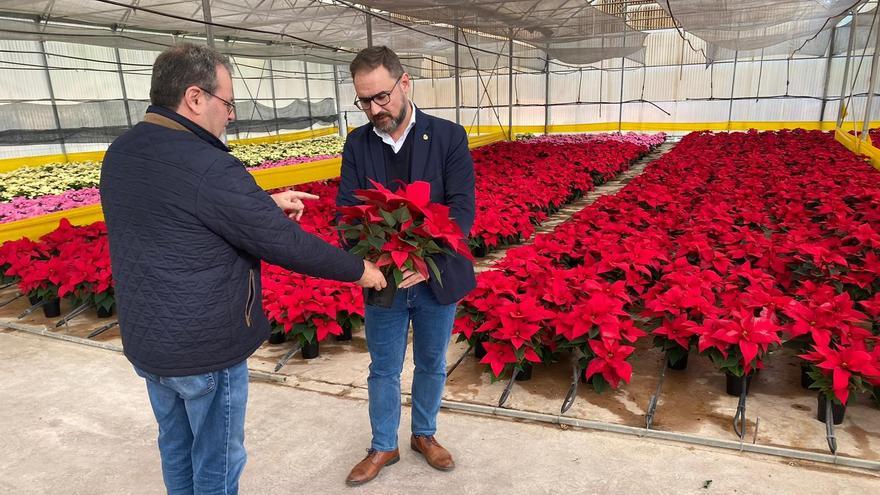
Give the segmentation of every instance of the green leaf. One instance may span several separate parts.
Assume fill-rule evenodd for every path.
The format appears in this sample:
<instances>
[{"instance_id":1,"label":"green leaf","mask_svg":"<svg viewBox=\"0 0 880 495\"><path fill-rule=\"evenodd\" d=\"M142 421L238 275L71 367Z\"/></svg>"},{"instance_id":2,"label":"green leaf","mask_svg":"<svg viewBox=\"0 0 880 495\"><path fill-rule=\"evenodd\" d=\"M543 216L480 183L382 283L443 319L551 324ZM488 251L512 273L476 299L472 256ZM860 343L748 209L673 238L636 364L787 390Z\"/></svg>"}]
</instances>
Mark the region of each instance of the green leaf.
<instances>
[{"instance_id":1,"label":"green leaf","mask_svg":"<svg viewBox=\"0 0 880 495\"><path fill-rule=\"evenodd\" d=\"M442 288L442 281L440 271L435 262L432 258L428 257L425 260L431 270L433 275Z\"/></svg>"},{"instance_id":2,"label":"green leaf","mask_svg":"<svg viewBox=\"0 0 880 495\"><path fill-rule=\"evenodd\" d=\"M381 251L386 242L385 239L377 236L371 236L367 238L367 240L370 246L375 249Z\"/></svg>"},{"instance_id":3,"label":"green leaf","mask_svg":"<svg viewBox=\"0 0 880 495\"><path fill-rule=\"evenodd\" d=\"M610 384L603 378L601 374L594 374L591 378L593 387L597 393L601 394L606 391L610 390Z\"/></svg>"},{"instance_id":4,"label":"green leaf","mask_svg":"<svg viewBox=\"0 0 880 495\"><path fill-rule=\"evenodd\" d=\"M399 217L401 223L405 223L407 221L412 219L412 217L408 208L404 207L403 207L399 210L403 210L402 211Z\"/></svg>"},{"instance_id":5,"label":"green leaf","mask_svg":"<svg viewBox=\"0 0 880 495\"><path fill-rule=\"evenodd\" d=\"M397 225L397 221L394 217L393 214L388 212L384 210L380 210L380 213L387 225L392 227Z\"/></svg>"}]
</instances>

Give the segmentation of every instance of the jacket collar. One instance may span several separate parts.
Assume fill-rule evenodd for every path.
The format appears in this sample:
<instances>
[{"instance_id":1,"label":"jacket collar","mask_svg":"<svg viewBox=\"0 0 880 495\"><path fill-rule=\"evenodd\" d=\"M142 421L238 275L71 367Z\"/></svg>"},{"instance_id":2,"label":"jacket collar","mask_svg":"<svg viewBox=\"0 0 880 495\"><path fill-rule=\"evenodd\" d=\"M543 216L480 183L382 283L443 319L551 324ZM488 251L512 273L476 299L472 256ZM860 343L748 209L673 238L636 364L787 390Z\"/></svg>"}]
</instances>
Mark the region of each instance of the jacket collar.
<instances>
[{"instance_id":1,"label":"jacket collar","mask_svg":"<svg viewBox=\"0 0 880 495\"><path fill-rule=\"evenodd\" d=\"M191 132L204 141L213 146L225 152L229 152L229 148L218 138L197 124L175 112L167 108L155 105L149 105L144 121L157 125L175 130Z\"/></svg>"}]
</instances>

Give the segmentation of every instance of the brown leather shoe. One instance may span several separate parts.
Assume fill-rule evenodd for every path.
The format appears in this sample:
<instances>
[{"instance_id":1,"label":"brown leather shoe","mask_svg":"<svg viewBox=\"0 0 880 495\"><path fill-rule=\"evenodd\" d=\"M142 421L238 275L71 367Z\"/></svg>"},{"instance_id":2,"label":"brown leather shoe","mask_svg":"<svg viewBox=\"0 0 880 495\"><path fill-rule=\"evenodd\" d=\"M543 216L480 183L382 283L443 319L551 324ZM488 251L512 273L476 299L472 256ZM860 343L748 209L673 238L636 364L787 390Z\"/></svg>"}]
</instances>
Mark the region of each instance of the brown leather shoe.
<instances>
[{"instance_id":1,"label":"brown leather shoe","mask_svg":"<svg viewBox=\"0 0 880 495\"><path fill-rule=\"evenodd\" d=\"M398 462L400 458L398 449L386 452L367 449L368 455L352 469L346 480L346 484L350 486L355 486L363 484L374 479L385 466L389 466Z\"/></svg>"},{"instance_id":2,"label":"brown leather shoe","mask_svg":"<svg viewBox=\"0 0 880 495\"><path fill-rule=\"evenodd\" d=\"M423 455L429 465L436 469L444 471L451 471L455 466L452 456L446 449L439 444L433 436L423 436L411 435L411 449Z\"/></svg>"}]
</instances>

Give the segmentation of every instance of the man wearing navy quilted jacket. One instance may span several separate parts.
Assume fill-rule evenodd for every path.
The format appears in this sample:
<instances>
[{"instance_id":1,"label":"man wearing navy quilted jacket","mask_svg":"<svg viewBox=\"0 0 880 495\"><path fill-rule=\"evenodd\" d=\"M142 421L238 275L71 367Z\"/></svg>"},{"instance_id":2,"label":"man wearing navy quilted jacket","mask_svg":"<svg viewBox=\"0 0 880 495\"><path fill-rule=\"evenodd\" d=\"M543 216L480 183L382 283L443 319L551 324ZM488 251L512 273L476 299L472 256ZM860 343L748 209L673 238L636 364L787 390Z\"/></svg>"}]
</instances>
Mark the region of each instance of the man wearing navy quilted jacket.
<instances>
[{"instance_id":1,"label":"man wearing navy quilted jacket","mask_svg":"<svg viewBox=\"0 0 880 495\"><path fill-rule=\"evenodd\" d=\"M227 58L208 47L182 44L163 52L154 63L150 93L151 103L143 120L112 143L103 162L100 190L109 237L111 258L124 352L144 380L159 429L158 441L165 485L169 494L233 494L238 492L238 480L245 464L244 423L248 386L247 359L269 335L270 327L261 305L260 259L311 276L358 283L364 287L382 288L386 283L378 268L301 230L297 223L307 194L291 191L270 196L260 187L219 138L235 115L231 67Z\"/></svg>"}]
</instances>

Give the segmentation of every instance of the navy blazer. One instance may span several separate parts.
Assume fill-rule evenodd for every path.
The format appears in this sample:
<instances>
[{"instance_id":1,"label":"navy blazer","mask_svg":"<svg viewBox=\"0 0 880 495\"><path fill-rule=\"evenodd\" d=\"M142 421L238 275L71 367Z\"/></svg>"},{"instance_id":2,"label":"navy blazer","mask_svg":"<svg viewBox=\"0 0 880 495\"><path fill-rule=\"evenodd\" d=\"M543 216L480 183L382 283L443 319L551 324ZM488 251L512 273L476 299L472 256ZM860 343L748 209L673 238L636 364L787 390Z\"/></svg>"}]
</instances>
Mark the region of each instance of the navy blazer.
<instances>
[{"instance_id":1,"label":"navy blazer","mask_svg":"<svg viewBox=\"0 0 880 495\"><path fill-rule=\"evenodd\" d=\"M468 145L467 134L463 127L450 121L429 115L416 108L416 124L410 131L413 138L412 144L411 181L425 181L431 184L431 201L449 206L452 219L459 225L465 236L469 235L475 216L475 185L473 163ZM338 206L349 206L361 204L354 196L354 190L371 188L368 178L390 187L385 168L384 146L388 146L373 132L373 125L369 123L356 129L349 134L344 146L342 157L341 181L336 202ZM472 262L463 256L457 254L452 256L442 255L434 258L441 275L441 282L430 276L428 283L439 303L444 304L455 303L469 293L476 285Z\"/></svg>"}]
</instances>

